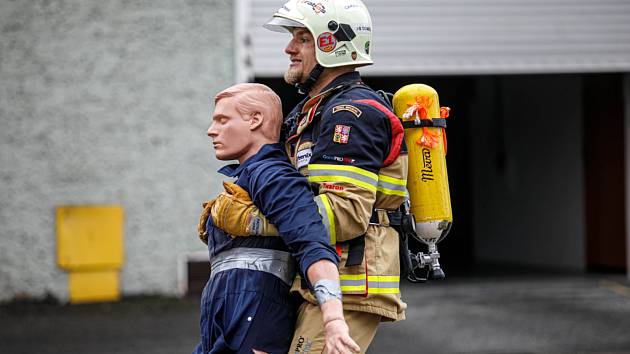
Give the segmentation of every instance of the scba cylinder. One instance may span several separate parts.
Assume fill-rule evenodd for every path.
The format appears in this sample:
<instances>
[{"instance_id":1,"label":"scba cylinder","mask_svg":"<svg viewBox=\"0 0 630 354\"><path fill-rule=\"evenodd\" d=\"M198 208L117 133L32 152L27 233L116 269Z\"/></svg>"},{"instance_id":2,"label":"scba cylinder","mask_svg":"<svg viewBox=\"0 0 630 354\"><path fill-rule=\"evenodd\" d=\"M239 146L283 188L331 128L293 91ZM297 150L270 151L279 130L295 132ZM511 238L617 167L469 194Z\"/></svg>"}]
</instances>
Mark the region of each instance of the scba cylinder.
<instances>
[{"instance_id":1,"label":"scba cylinder","mask_svg":"<svg viewBox=\"0 0 630 354\"><path fill-rule=\"evenodd\" d=\"M440 108L437 92L430 86L422 84L411 84L403 87L396 92L393 98L393 103L395 114L402 119L405 130L405 140L409 153L409 169L407 186L410 200L410 211L415 218L416 233L422 241L433 243L437 242L448 233L452 222L452 215L446 161L446 150L445 119L448 115L448 108Z\"/></svg>"}]
</instances>

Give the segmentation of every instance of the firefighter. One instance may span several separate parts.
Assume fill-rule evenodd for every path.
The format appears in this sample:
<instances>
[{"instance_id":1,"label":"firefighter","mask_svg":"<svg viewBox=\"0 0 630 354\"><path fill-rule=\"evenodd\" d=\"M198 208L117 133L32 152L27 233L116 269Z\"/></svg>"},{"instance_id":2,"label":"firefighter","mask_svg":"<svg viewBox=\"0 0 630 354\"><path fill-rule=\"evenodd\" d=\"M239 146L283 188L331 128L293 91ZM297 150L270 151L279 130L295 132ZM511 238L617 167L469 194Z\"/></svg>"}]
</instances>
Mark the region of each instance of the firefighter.
<instances>
[{"instance_id":1,"label":"firefighter","mask_svg":"<svg viewBox=\"0 0 630 354\"><path fill-rule=\"evenodd\" d=\"M392 112L389 102L363 83L355 68L371 64L372 23L368 10L360 0L342 0L320 1L290 0L281 7L264 27L271 30L289 32L291 37L285 51L291 61L284 76L285 81L307 95L285 118L281 139L291 163L309 180L330 242L336 249L341 258L339 265L341 294L332 294L342 298L345 318L350 328L350 335L365 353L374 336L380 322L404 320L406 304L401 300L399 285L399 236L392 226L401 219L396 211L404 200L407 175L407 160L403 129L398 119ZM312 290L302 274L293 282L292 291L300 295L303 300L298 310L296 326L290 349L290 353L319 353L324 350L326 326ZM264 218L256 211L226 198L217 201L222 212L212 214L212 218L222 222L221 227L232 234L244 236L252 232L251 220ZM266 235L266 230L257 230Z\"/></svg>"},{"instance_id":2,"label":"firefighter","mask_svg":"<svg viewBox=\"0 0 630 354\"><path fill-rule=\"evenodd\" d=\"M201 341L194 353L282 353L288 351L296 313L291 305L289 290L297 269L306 275L321 307L323 321L328 323L326 337L327 346L343 353L360 350L348 335L348 328L343 318L342 302L334 295L339 292L338 257L329 243L308 183L289 162L278 140L282 119L280 98L265 85L249 83L232 86L217 95L211 126L208 130L218 160L238 160L239 164L225 166L219 172L237 179L235 183L224 182L225 189L233 192L232 197L238 198L240 193L251 195L255 205L277 226L277 233L282 237L248 237L234 238L217 228L209 214L215 203L206 204L199 225L200 238L208 245L211 264L211 275L203 292L201 306Z\"/></svg>"}]
</instances>

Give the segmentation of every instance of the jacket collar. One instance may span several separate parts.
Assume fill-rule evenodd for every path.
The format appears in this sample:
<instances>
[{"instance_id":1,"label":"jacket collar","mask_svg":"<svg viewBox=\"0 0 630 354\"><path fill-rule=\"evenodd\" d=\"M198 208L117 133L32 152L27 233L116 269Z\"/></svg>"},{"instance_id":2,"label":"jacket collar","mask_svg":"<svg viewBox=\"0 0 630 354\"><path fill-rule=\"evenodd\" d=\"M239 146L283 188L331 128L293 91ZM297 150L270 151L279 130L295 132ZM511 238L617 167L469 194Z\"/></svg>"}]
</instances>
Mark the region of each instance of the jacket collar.
<instances>
[{"instance_id":1,"label":"jacket collar","mask_svg":"<svg viewBox=\"0 0 630 354\"><path fill-rule=\"evenodd\" d=\"M225 166L218 170L218 172L229 177L237 177L241 175L242 171L250 165L259 161L264 160L275 155L277 151L281 151L282 147L281 143L275 143L273 144L269 144L263 145L261 149L255 154L249 158L242 164L230 164Z\"/></svg>"},{"instance_id":2,"label":"jacket collar","mask_svg":"<svg viewBox=\"0 0 630 354\"><path fill-rule=\"evenodd\" d=\"M361 81L360 73L356 71L352 71L338 76L330 83L321 90L319 94L315 95L313 98L326 94L329 91L338 87L339 86L347 85L349 84L362 82Z\"/></svg>"}]
</instances>

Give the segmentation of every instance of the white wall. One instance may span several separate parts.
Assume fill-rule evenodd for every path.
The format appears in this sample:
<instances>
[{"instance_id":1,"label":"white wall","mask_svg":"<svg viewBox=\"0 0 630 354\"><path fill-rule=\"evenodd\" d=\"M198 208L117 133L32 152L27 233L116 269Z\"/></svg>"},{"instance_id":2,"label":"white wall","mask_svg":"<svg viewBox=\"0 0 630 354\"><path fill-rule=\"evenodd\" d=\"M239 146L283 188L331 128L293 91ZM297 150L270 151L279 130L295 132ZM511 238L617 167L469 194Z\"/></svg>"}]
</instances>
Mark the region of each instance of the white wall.
<instances>
[{"instance_id":1,"label":"white wall","mask_svg":"<svg viewBox=\"0 0 630 354\"><path fill-rule=\"evenodd\" d=\"M474 192L475 256L478 261L508 263L580 270L585 269L584 186L582 153L582 109L581 82L579 76L512 76L477 80L476 97L471 111L478 107L479 114L474 117L471 156L474 174Z\"/></svg>"},{"instance_id":2,"label":"white wall","mask_svg":"<svg viewBox=\"0 0 630 354\"><path fill-rule=\"evenodd\" d=\"M173 294L177 293L176 262L178 254L205 249L196 237L196 225L202 201L219 190L219 180L214 172L219 165L211 158L212 150L205 134L213 95L233 81L232 2L228 0L181 1L90 1L0 1L0 204L0 301L21 297L41 297L48 293L62 300L67 299L67 275L56 266L54 207L63 204L121 204L125 209L125 264L121 275L123 295L146 293Z\"/></svg>"}]
</instances>

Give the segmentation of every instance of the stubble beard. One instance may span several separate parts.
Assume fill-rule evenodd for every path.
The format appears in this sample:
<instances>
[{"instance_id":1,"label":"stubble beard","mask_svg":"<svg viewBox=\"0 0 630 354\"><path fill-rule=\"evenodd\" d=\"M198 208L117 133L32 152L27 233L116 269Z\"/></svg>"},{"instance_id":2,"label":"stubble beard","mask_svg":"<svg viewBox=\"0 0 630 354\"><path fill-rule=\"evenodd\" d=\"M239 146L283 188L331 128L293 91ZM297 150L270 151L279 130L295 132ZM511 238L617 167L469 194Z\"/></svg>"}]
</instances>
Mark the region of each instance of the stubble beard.
<instances>
[{"instance_id":1,"label":"stubble beard","mask_svg":"<svg viewBox=\"0 0 630 354\"><path fill-rule=\"evenodd\" d=\"M300 70L293 70L292 68L288 68L285 72L284 74L284 78L285 82L291 85L294 85L302 82L302 71Z\"/></svg>"}]
</instances>

